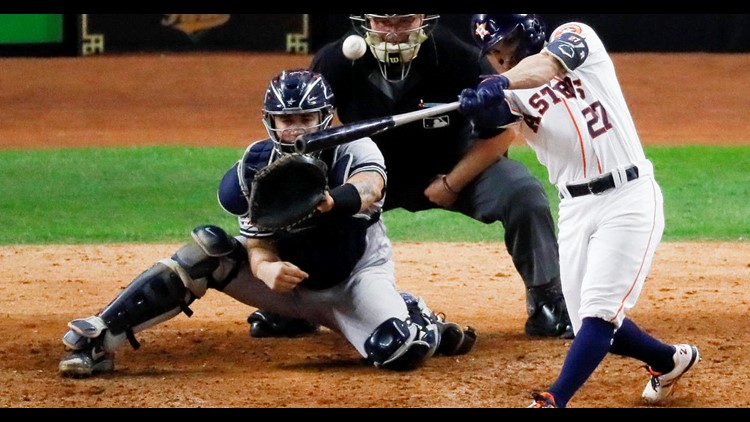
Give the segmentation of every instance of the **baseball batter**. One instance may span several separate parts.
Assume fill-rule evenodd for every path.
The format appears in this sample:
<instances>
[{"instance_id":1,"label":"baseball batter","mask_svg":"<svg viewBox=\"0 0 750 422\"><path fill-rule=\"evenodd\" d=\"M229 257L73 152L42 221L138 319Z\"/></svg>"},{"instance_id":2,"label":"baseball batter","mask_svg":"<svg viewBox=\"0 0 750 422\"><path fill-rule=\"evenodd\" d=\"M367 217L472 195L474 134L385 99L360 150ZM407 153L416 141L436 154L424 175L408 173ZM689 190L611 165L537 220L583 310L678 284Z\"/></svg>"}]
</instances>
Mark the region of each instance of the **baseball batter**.
<instances>
[{"instance_id":1,"label":"baseball batter","mask_svg":"<svg viewBox=\"0 0 750 422\"><path fill-rule=\"evenodd\" d=\"M61 375L80 377L114 370L114 351L127 340L135 348L139 347L135 334L184 312L191 316L190 303L204 296L208 288L220 291L249 306L264 308L288 317L299 318L327 327L345 337L361 356L377 367L399 370L413 369L435 354L454 355L469 352L476 339L474 331L445 321L430 310L422 299L396 289L391 244L380 216L387 178L382 154L368 137L324 152L320 158L328 165L328 190L317 208L318 214L289 230L263 231L252 225L249 219L249 188L256 172L293 150L297 136L328 127L334 115L334 97L331 88L322 76L307 70L282 71L271 81L265 94L263 116L270 138L251 144L237 163L224 175L218 190L218 200L225 210L238 216L240 234L232 238L217 226L200 226L193 231L193 242L182 247L171 258L162 260L140 275L101 312L88 318L71 320L62 341L71 352L58 363Z\"/></svg>"},{"instance_id":2,"label":"baseball batter","mask_svg":"<svg viewBox=\"0 0 750 422\"><path fill-rule=\"evenodd\" d=\"M585 23L572 22L562 25L553 31L547 43L544 23L534 14L477 14L472 19L471 30L482 51L490 56L501 75L487 78L475 89L466 89L460 96L461 112L471 115L478 124L520 126L520 131L548 171L550 181L558 188L561 201L559 209L559 235L561 278L575 336L558 378L546 392L534 394L533 407L564 407L609 352L642 360L652 377L641 396L649 404L661 404L671 395L676 381L700 359L697 347L689 344L665 344L646 333L626 316L638 300L664 229L663 195L655 179L653 165L646 157L618 81L613 63L597 33Z\"/></svg>"}]
</instances>

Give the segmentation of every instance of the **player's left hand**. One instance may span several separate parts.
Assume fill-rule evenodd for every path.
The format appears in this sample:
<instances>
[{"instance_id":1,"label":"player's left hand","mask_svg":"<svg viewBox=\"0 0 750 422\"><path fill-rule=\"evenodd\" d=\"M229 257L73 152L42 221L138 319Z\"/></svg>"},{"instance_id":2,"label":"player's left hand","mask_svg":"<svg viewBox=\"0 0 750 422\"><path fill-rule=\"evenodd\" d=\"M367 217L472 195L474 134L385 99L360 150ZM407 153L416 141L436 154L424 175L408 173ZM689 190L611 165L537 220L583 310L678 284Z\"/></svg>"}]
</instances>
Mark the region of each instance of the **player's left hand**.
<instances>
[{"instance_id":1,"label":"player's left hand","mask_svg":"<svg viewBox=\"0 0 750 422\"><path fill-rule=\"evenodd\" d=\"M462 91L459 97L459 112L467 116L473 116L483 111L483 110L501 105L505 98L504 90L508 88L509 82L507 77L500 75L488 75L480 82L476 90L468 88Z\"/></svg>"},{"instance_id":2,"label":"player's left hand","mask_svg":"<svg viewBox=\"0 0 750 422\"><path fill-rule=\"evenodd\" d=\"M459 112L464 115L469 117L473 116L483 109L483 105L481 102L476 90L471 88L467 88L462 91L459 97Z\"/></svg>"},{"instance_id":3,"label":"player's left hand","mask_svg":"<svg viewBox=\"0 0 750 422\"><path fill-rule=\"evenodd\" d=\"M442 175L437 175L424 191L424 196L433 203L445 209L451 209L455 203L458 197L458 194L447 190L442 179Z\"/></svg>"}]
</instances>

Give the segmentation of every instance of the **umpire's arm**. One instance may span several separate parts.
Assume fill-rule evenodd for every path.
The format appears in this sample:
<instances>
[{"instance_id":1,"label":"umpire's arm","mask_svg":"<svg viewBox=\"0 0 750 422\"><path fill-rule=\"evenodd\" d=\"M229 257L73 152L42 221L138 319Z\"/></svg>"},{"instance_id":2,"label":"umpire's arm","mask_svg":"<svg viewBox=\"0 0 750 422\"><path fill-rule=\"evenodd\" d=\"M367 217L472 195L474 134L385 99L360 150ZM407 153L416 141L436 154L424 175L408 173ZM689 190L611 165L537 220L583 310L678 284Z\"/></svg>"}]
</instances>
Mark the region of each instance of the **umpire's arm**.
<instances>
[{"instance_id":1,"label":"umpire's arm","mask_svg":"<svg viewBox=\"0 0 750 422\"><path fill-rule=\"evenodd\" d=\"M454 204L462 190L482 173L486 169L503 157L518 134L516 126L510 126L496 135L485 139L478 139L470 146L465 154L449 173L445 175L438 175L424 191L425 196L432 202L444 208L450 208Z\"/></svg>"}]
</instances>

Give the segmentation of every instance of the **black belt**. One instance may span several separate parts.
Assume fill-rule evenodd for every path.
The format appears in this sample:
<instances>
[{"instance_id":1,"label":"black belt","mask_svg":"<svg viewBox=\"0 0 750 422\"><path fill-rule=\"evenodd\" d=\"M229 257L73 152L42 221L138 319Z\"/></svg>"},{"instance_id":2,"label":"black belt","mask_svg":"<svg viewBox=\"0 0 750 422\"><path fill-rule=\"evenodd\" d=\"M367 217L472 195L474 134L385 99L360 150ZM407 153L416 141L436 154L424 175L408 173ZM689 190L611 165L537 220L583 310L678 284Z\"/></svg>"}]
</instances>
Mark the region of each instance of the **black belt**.
<instances>
[{"instance_id":1,"label":"black belt","mask_svg":"<svg viewBox=\"0 0 750 422\"><path fill-rule=\"evenodd\" d=\"M612 172L606 175L586 183L566 186L568 191L573 198L586 195L593 194L595 195L603 193L616 187ZM638 179L639 173L637 166L631 166L625 170L627 181ZM562 193L559 198L563 198Z\"/></svg>"}]
</instances>

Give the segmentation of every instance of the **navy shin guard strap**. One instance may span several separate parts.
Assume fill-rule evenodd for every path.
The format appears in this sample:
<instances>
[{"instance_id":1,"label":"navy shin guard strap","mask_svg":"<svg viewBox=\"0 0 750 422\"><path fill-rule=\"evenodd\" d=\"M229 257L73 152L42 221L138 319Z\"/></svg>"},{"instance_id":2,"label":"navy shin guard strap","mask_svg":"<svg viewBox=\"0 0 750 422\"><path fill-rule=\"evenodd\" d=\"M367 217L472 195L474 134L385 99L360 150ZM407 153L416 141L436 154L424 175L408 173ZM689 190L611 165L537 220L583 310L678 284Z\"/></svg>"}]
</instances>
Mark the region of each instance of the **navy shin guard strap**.
<instances>
[{"instance_id":1,"label":"navy shin guard strap","mask_svg":"<svg viewBox=\"0 0 750 422\"><path fill-rule=\"evenodd\" d=\"M132 329L128 328L125 332L126 337L130 344L133 348L135 350L139 349L141 345L140 344L137 340Z\"/></svg>"}]
</instances>

